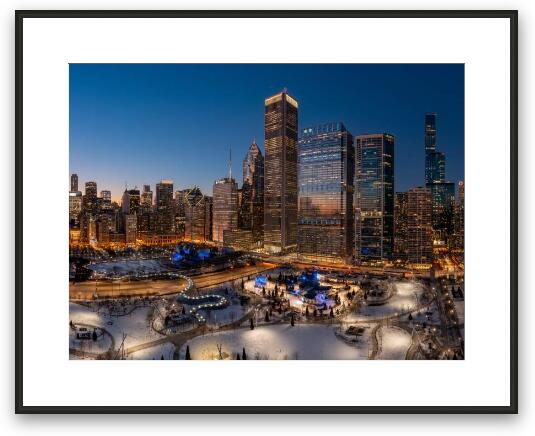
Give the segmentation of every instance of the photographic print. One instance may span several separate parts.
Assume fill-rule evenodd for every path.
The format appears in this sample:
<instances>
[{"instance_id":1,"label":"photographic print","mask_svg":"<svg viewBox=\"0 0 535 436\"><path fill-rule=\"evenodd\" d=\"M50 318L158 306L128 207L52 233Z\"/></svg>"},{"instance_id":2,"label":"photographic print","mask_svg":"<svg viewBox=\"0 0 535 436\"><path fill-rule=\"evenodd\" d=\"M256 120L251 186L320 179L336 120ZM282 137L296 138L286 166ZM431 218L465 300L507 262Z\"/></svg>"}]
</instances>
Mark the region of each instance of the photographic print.
<instances>
[{"instance_id":1,"label":"photographic print","mask_svg":"<svg viewBox=\"0 0 535 436\"><path fill-rule=\"evenodd\" d=\"M17 11L15 15L15 315L15 410L21 413L518 413L517 197L517 63L517 11L116 11ZM235 387L243 379L258 385L255 396ZM343 388L330 382L343 374ZM488 175L500 175L494 184Z\"/></svg>"},{"instance_id":2,"label":"photographic print","mask_svg":"<svg viewBox=\"0 0 535 436\"><path fill-rule=\"evenodd\" d=\"M69 324L64 327L70 360L464 360L464 301L466 290L464 284L464 129L465 87L464 64L332 64L100 64L70 63L69 70L69 179L64 181L69 190L68 226Z\"/></svg>"}]
</instances>

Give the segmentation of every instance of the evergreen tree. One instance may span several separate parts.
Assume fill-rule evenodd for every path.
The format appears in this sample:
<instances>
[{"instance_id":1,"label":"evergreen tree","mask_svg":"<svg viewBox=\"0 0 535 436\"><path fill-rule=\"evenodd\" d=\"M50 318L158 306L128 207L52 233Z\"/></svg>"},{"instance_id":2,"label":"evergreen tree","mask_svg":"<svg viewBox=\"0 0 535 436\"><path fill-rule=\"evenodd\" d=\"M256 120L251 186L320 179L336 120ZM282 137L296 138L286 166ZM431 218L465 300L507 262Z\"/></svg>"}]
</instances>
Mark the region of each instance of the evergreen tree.
<instances>
[{"instance_id":1,"label":"evergreen tree","mask_svg":"<svg viewBox=\"0 0 535 436\"><path fill-rule=\"evenodd\" d=\"M268 311L266 311L265 314L265 322L269 322L270 320Z\"/></svg>"},{"instance_id":2,"label":"evergreen tree","mask_svg":"<svg viewBox=\"0 0 535 436\"><path fill-rule=\"evenodd\" d=\"M246 352L244 347L243 346L242 356L242 360L247 360L247 357Z\"/></svg>"},{"instance_id":3,"label":"evergreen tree","mask_svg":"<svg viewBox=\"0 0 535 436\"><path fill-rule=\"evenodd\" d=\"M189 345L187 345L185 357L185 360L191 360Z\"/></svg>"},{"instance_id":4,"label":"evergreen tree","mask_svg":"<svg viewBox=\"0 0 535 436\"><path fill-rule=\"evenodd\" d=\"M331 307L330 310L330 317L333 318L334 318L333 307Z\"/></svg>"},{"instance_id":5,"label":"evergreen tree","mask_svg":"<svg viewBox=\"0 0 535 436\"><path fill-rule=\"evenodd\" d=\"M250 318L250 329L253 330L254 330L254 325L253 320L254 319Z\"/></svg>"},{"instance_id":6,"label":"evergreen tree","mask_svg":"<svg viewBox=\"0 0 535 436\"><path fill-rule=\"evenodd\" d=\"M162 353L161 358L161 360L164 360L164 357Z\"/></svg>"},{"instance_id":7,"label":"evergreen tree","mask_svg":"<svg viewBox=\"0 0 535 436\"><path fill-rule=\"evenodd\" d=\"M185 315L186 313L185 306L182 306L182 314Z\"/></svg>"},{"instance_id":8,"label":"evergreen tree","mask_svg":"<svg viewBox=\"0 0 535 436\"><path fill-rule=\"evenodd\" d=\"M309 315L309 309L307 304L305 312L307 318Z\"/></svg>"},{"instance_id":9,"label":"evergreen tree","mask_svg":"<svg viewBox=\"0 0 535 436\"><path fill-rule=\"evenodd\" d=\"M240 353L237 353L236 358L236 360L240 360Z\"/></svg>"},{"instance_id":10,"label":"evergreen tree","mask_svg":"<svg viewBox=\"0 0 535 436\"><path fill-rule=\"evenodd\" d=\"M291 320L290 322L292 327L295 325L294 316L293 312L291 316Z\"/></svg>"},{"instance_id":11,"label":"evergreen tree","mask_svg":"<svg viewBox=\"0 0 535 436\"><path fill-rule=\"evenodd\" d=\"M264 298L266 296L265 287L262 288L262 294Z\"/></svg>"},{"instance_id":12,"label":"evergreen tree","mask_svg":"<svg viewBox=\"0 0 535 436\"><path fill-rule=\"evenodd\" d=\"M412 321L413 319L412 315L410 312L408 317L409 321Z\"/></svg>"}]
</instances>

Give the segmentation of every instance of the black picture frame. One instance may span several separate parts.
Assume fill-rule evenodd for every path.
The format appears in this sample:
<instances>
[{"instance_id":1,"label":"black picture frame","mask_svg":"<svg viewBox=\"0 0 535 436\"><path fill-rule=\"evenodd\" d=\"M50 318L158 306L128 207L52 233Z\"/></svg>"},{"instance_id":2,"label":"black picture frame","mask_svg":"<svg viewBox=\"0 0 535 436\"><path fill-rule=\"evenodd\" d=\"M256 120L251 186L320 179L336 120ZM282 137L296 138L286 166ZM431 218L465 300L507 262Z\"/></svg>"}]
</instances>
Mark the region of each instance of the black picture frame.
<instances>
[{"instance_id":1,"label":"black picture frame","mask_svg":"<svg viewBox=\"0 0 535 436\"><path fill-rule=\"evenodd\" d=\"M232 11L217 10L207 11L121 10L17 10L15 16L15 253L15 412L23 414L45 413L54 414L71 414L75 413L124 414L144 413L148 414L171 413L196 414L202 413L281 414L343 414L378 414L382 413L411 414L444 414L449 413L470 414L474 413L495 414L518 414L518 269L517 265L518 239L518 183L517 179L518 159L518 12L514 10L370 10L363 11L351 10L274 10L252 11L248 10ZM23 49L23 24L25 18L423 18L505 18L510 20L510 404L506 406L299 406L70 406L24 406L23 399L23 216Z\"/></svg>"}]
</instances>

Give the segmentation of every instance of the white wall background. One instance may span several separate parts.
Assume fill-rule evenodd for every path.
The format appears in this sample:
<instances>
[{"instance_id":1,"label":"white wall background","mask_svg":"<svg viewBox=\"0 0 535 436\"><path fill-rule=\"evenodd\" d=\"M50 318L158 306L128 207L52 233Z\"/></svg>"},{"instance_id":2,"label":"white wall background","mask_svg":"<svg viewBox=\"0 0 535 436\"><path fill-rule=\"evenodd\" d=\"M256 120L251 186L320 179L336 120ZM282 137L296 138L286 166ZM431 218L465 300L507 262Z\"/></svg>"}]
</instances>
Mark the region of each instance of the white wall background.
<instances>
[{"instance_id":1,"label":"white wall background","mask_svg":"<svg viewBox=\"0 0 535 436\"><path fill-rule=\"evenodd\" d=\"M4 0L1 4L0 24L2 55L0 66L1 89L0 118L2 139L0 149L0 175L4 201L0 221L1 225L0 266L4 283L0 291L5 293L1 306L0 331L3 336L0 363L3 389L0 395L0 428L7 434L93 434L127 433L131 435L153 433L157 434L194 432L198 434L286 434L290 433L314 435L327 433L372 432L376 434L432 434L437 435L472 434L476 435L511 434L531 434L530 428L535 427L534 408L535 377L530 369L534 362L534 324L530 322L530 308L535 309L535 300L529 287L528 272L532 263L527 248L535 245L535 233L527 227L532 208L529 195L535 175L529 168L535 157L527 140L528 122L533 119L534 86L526 78L535 76L533 56L535 13L535 5L528 0L520 1L436 1L431 4L437 9L519 9L520 47L519 107L520 111L520 161L519 170L520 236L519 264L520 334L520 416L391 416L387 418L378 416L271 416L146 416L17 416L13 415L14 399L14 259L14 24L14 9L218 9L222 8L241 9L253 8L253 3L244 1L144 1L136 0L52 1L16 1ZM332 9L427 9L431 3L424 1L364 1L358 2L332 0L326 3L315 0L302 1L294 0L254 1L255 9L321 9L327 6Z\"/></svg>"}]
</instances>

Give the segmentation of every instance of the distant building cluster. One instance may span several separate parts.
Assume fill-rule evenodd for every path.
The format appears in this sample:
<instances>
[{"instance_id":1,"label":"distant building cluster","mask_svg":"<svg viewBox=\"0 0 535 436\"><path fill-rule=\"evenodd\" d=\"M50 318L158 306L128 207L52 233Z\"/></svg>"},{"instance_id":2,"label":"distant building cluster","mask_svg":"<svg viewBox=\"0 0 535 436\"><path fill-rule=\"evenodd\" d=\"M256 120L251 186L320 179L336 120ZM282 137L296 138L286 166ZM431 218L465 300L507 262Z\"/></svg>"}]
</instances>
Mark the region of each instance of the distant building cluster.
<instances>
[{"instance_id":1,"label":"distant building cluster","mask_svg":"<svg viewBox=\"0 0 535 436\"><path fill-rule=\"evenodd\" d=\"M79 189L77 173L71 175L69 199L70 245L166 245L181 241L210 242L247 251L260 251L275 255L296 254L298 259L330 264L381 264L399 261L414 264L430 264L435 256L443 251L463 253L464 247L464 181L458 182L456 195L455 183L446 181L446 155L437 150L436 113L425 114L424 145L425 159L424 184L404 192L395 192L395 136L389 133L376 133L353 136L340 121L299 129L298 119L299 105L297 100L284 91L264 100L264 156L255 140L251 143L243 161L243 180L241 189L232 175L230 158L228 176L215 180L211 196L205 195L197 186L175 191L173 180L161 180L152 191L150 185L144 185L142 190L125 188L120 204L112 200L111 191L103 190L98 195L96 181L85 182L83 194Z\"/></svg>"}]
</instances>

